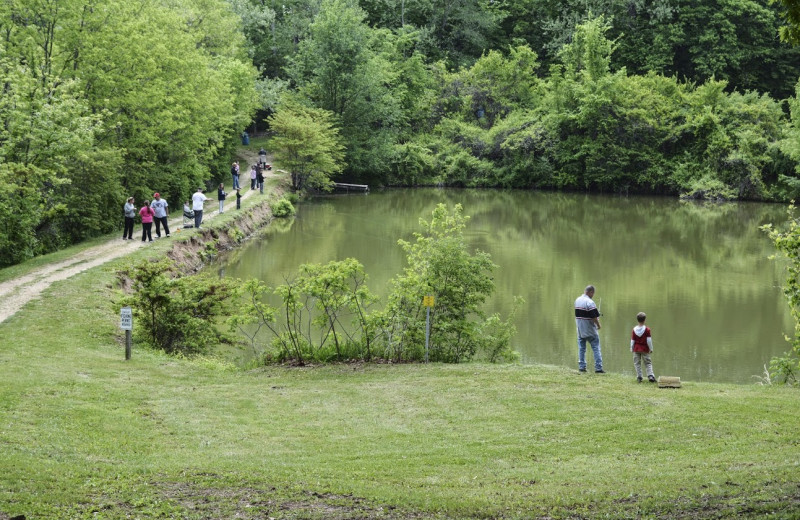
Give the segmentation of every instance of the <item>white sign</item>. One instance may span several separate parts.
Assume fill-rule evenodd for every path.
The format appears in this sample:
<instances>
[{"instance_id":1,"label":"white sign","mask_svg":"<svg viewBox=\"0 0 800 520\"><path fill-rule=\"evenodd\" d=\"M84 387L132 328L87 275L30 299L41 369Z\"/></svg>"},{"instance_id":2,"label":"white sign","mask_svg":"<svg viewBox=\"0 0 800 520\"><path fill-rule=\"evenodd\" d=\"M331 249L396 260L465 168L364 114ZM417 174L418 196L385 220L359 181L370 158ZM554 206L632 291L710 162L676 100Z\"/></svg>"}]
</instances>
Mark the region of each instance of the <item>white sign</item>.
<instances>
[{"instance_id":1,"label":"white sign","mask_svg":"<svg viewBox=\"0 0 800 520\"><path fill-rule=\"evenodd\" d=\"M120 322L120 326L122 330L132 330L132 311L131 307L124 307L121 309Z\"/></svg>"}]
</instances>

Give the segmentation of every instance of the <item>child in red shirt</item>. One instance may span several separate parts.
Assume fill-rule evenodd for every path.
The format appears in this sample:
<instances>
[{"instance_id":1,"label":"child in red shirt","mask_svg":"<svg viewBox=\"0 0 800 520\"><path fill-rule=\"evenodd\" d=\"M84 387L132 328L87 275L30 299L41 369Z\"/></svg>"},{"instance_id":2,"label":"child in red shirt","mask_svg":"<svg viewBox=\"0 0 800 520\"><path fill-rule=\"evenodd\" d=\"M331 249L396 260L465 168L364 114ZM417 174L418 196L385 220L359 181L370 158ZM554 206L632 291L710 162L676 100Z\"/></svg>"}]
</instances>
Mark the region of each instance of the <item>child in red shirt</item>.
<instances>
[{"instance_id":1,"label":"child in red shirt","mask_svg":"<svg viewBox=\"0 0 800 520\"><path fill-rule=\"evenodd\" d=\"M633 356L634 365L637 375L637 381L641 383L643 379L641 365L642 361L644 361L649 382L656 382L654 374L650 355L653 350L651 331L645 324L646 316L645 312L639 312L637 316L638 325L633 328L630 345Z\"/></svg>"}]
</instances>

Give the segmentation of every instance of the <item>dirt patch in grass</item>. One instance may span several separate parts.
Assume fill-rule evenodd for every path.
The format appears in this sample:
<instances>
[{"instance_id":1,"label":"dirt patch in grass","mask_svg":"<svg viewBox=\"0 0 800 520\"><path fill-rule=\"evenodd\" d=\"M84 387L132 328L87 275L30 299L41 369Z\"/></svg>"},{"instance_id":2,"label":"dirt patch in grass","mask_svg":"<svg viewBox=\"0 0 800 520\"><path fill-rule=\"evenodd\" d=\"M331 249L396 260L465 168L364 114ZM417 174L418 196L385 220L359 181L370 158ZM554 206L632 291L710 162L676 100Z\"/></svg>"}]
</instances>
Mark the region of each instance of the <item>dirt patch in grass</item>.
<instances>
[{"instance_id":1,"label":"dirt patch in grass","mask_svg":"<svg viewBox=\"0 0 800 520\"><path fill-rule=\"evenodd\" d=\"M411 520L437 518L429 514L402 511L392 506L375 505L362 498L351 495L340 495L310 491L290 492L272 487L261 488L246 486L233 487L215 486L204 476L199 483L175 482L154 482L147 487L155 490L158 495L152 502L161 504L168 503L172 512L180 517L203 519L237 519L246 520L287 519L330 520L366 520L371 519L394 520ZM129 503L118 503L112 507L118 512L141 518L148 518L140 506ZM1 515L0 520L5 520Z\"/></svg>"}]
</instances>

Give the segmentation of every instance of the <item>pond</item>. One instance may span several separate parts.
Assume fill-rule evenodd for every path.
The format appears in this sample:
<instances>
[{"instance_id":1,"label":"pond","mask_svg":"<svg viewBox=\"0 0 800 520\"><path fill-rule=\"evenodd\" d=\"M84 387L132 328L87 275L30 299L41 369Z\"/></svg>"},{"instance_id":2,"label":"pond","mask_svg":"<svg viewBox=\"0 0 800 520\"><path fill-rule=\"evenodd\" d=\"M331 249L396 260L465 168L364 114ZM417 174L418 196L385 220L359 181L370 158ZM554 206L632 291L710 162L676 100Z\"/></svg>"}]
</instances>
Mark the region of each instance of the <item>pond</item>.
<instances>
[{"instance_id":1,"label":"pond","mask_svg":"<svg viewBox=\"0 0 800 520\"><path fill-rule=\"evenodd\" d=\"M793 332L792 320L781 288L785 278L784 262L768 258L776 252L760 226L767 223L781 224L787 218L785 205L752 203L701 204L668 198L612 196L521 191L429 189L380 190L367 194L325 197L300 205L296 219L277 222L227 261L220 271L225 276L262 279L271 286L281 285L303 263L322 263L354 257L365 266L371 291L384 299L389 280L402 270L406 261L397 239L413 240L412 233L420 230L419 218L429 220L436 203L461 204L471 218L465 233L470 246L488 252L498 267L494 274L496 289L486 310L508 316L516 294L527 301L516 321L518 331L512 343L524 362L578 367L573 304L588 283L596 286L595 300L603 314L601 337L605 370L635 376L628 344L637 312L646 311L654 342L653 362L656 375L678 376L685 381L752 383L758 380L770 358L790 348L783 335Z\"/></svg>"}]
</instances>

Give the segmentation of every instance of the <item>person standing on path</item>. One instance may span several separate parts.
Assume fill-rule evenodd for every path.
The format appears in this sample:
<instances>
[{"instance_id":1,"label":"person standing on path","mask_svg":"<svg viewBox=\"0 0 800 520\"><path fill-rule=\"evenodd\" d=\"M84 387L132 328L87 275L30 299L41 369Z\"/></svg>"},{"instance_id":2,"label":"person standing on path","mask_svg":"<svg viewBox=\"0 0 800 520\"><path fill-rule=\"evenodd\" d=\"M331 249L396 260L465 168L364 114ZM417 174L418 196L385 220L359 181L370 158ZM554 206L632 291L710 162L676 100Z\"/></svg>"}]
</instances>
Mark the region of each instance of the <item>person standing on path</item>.
<instances>
[{"instance_id":1,"label":"person standing on path","mask_svg":"<svg viewBox=\"0 0 800 520\"><path fill-rule=\"evenodd\" d=\"M226 198L226 193L224 190L224 184L220 182L218 189L219 212L221 215L224 211L224 202Z\"/></svg>"},{"instance_id":2,"label":"person standing on path","mask_svg":"<svg viewBox=\"0 0 800 520\"><path fill-rule=\"evenodd\" d=\"M170 232L168 224L168 205L167 201L161 198L159 193L157 191L154 195L154 199L149 206L153 209L155 216L156 239L161 237L161 226L163 226L166 237L170 237Z\"/></svg>"},{"instance_id":3,"label":"person standing on path","mask_svg":"<svg viewBox=\"0 0 800 520\"><path fill-rule=\"evenodd\" d=\"M241 209L241 199L242 197L240 188L239 188L237 189L236 190L236 210Z\"/></svg>"},{"instance_id":4,"label":"person standing on path","mask_svg":"<svg viewBox=\"0 0 800 520\"><path fill-rule=\"evenodd\" d=\"M263 146L258 153L259 157L259 166L261 167L265 167L267 162L266 159L267 153L264 149Z\"/></svg>"},{"instance_id":5,"label":"person standing on path","mask_svg":"<svg viewBox=\"0 0 800 520\"><path fill-rule=\"evenodd\" d=\"M235 161L231 167L231 173L233 181L233 188L234 190L239 188L240 167L238 161Z\"/></svg>"},{"instance_id":6,"label":"person standing on path","mask_svg":"<svg viewBox=\"0 0 800 520\"><path fill-rule=\"evenodd\" d=\"M255 190L256 188L257 176L257 169L256 165L252 165L254 166L251 166L250 174L251 186L251 190Z\"/></svg>"},{"instance_id":7,"label":"person standing on path","mask_svg":"<svg viewBox=\"0 0 800 520\"><path fill-rule=\"evenodd\" d=\"M578 342L578 359L580 372L586 372L586 342L590 342L594 358L596 373L605 373L603 369L602 361L600 340L598 331L601 327L599 320L600 313L593 299L595 291L594 285L588 285L585 289L583 294L576 299L574 303Z\"/></svg>"},{"instance_id":8,"label":"person standing on path","mask_svg":"<svg viewBox=\"0 0 800 520\"><path fill-rule=\"evenodd\" d=\"M135 201L133 197L129 197L124 205L124 218L125 218L123 234L123 240L132 240L132 236L135 219L136 212L134 203Z\"/></svg>"},{"instance_id":9,"label":"person standing on path","mask_svg":"<svg viewBox=\"0 0 800 520\"><path fill-rule=\"evenodd\" d=\"M150 206L149 201L145 200L143 207L139 211L142 222L143 229L142 230L142 241L150 240L148 241L153 243L153 240L151 232L153 220L155 215L154 211Z\"/></svg>"},{"instance_id":10,"label":"person standing on path","mask_svg":"<svg viewBox=\"0 0 800 520\"><path fill-rule=\"evenodd\" d=\"M202 222L204 205L208 198L204 194L201 187L197 189L196 193L192 197L192 208L194 212L195 224L195 228L200 228Z\"/></svg>"},{"instance_id":11,"label":"person standing on path","mask_svg":"<svg viewBox=\"0 0 800 520\"><path fill-rule=\"evenodd\" d=\"M264 192L264 178L263 171L261 167L260 166L257 170L257 183L260 193L263 194Z\"/></svg>"},{"instance_id":12,"label":"person standing on path","mask_svg":"<svg viewBox=\"0 0 800 520\"><path fill-rule=\"evenodd\" d=\"M641 383L643 379L641 365L644 360L644 362L649 382L656 382L652 366L651 355L653 349L653 345L650 328L645 325L646 315L644 312L638 312L637 317L638 325L633 328L631 338L630 347L633 354L634 367L637 374L637 382Z\"/></svg>"}]
</instances>

